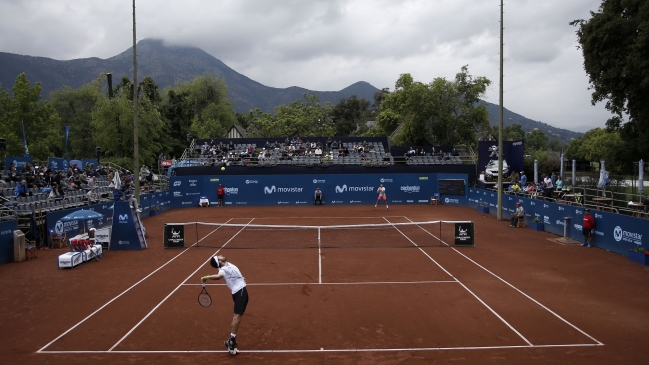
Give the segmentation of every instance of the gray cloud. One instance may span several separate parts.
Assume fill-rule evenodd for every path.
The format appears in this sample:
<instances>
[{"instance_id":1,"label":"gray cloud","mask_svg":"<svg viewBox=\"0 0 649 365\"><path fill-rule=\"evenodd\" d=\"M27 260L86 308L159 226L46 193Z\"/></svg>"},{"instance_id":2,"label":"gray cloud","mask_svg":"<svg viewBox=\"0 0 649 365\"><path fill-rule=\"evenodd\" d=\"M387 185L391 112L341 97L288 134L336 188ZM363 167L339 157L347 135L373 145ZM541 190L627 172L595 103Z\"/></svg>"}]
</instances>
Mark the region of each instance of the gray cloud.
<instances>
[{"instance_id":1,"label":"gray cloud","mask_svg":"<svg viewBox=\"0 0 649 365\"><path fill-rule=\"evenodd\" d=\"M170 43L200 47L237 71L268 86L283 87L296 85L315 90L338 90L362 79L379 88L392 86L401 73L411 73L416 80L428 82L437 77L452 78L462 65L468 64L471 74L488 77L494 82L486 98L498 104L499 55L499 1L439 0L251 0L228 1L188 0L182 2L166 0L138 0L137 5L137 39L158 38ZM544 1L520 0L505 5L505 106L519 114L557 126L570 128L583 125L602 126L609 115L601 106L592 107L581 54L576 49L575 29L568 24L571 20L589 17L589 11L598 9L601 0ZM108 58L124 51L132 44L132 2L120 0L93 1L47 0L0 0L0 51L61 59L92 57Z\"/></svg>"}]
</instances>

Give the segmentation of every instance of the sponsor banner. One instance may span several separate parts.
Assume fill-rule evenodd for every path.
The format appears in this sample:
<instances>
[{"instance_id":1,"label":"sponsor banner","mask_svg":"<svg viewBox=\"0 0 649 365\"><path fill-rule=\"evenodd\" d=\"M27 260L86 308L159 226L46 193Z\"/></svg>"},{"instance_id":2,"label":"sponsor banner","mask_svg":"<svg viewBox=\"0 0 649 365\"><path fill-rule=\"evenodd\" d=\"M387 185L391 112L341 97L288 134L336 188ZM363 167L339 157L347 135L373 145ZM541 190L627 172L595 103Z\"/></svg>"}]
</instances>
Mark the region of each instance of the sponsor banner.
<instances>
[{"instance_id":1,"label":"sponsor banner","mask_svg":"<svg viewBox=\"0 0 649 365\"><path fill-rule=\"evenodd\" d=\"M84 168L88 165L93 165L95 168L98 167L99 163L98 163L97 159L82 159L82 166L80 166L80 168Z\"/></svg>"},{"instance_id":2,"label":"sponsor banner","mask_svg":"<svg viewBox=\"0 0 649 365\"><path fill-rule=\"evenodd\" d=\"M630 247L643 247L649 250L649 227L646 223L646 219L631 217L626 215L611 213L590 209L590 213L595 221L593 242L595 246L604 249L620 254L626 255ZM521 202L524 209L527 225L534 218L540 219L544 224L544 230L562 237L564 233L564 224L567 224L567 237L577 241L583 242L583 227L584 207L566 205L514 196L503 195L503 217L510 218L510 212L514 212L516 202ZM474 207L481 203L489 204L491 214L496 214L497 195L480 189L469 188L468 207Z\"/></svg>"},{"instance_id":3,"label":"sponsor banner","mask_svg":"<svg viewBox=\"0 0 649 365\"><path fill-rule=\"evenodd\" d=\"M354 174L346 175L251 175L243 176L231 175L219 176L218 183L223 185L226 192L224 199L224 206L250 205L255 206L292 206L313 204L315 188L322 190L324 204L338 205L347 204L374 204L378 196L377 189L381 183L385 186L388 203L403 204L429 204L429 199L436 192L437 174L425 176L418 174ZM211 201L217 201L216 188L212 176L179 176L171 178L172 207L177 208L198 206L199 197L204 196ZM464 196L454 196L460 205L466 201ZM467 178L463 175L450 174L454 178Z\"/></svg>"},{"instance_id":4,"label":"sponsor banner","mask_svg":"<svg viewBox=\"0 0 649 365\"><path fill-rule=\"evenodd\" d=\"M11 157L7 156L6 158L5 156L5 169L8 170L10 169L12 163L14 163L16 168L16 169L20 170L21 169L25 166L26 162L31 162L33 161L32 157Z\"/></svg>"},{"instance_id":5,"label":"sponsor banner","mask_svg":"<svg viewBox=\"0 0 649 365\"><path fill-rule=\"evenodd\" d=\"M112 230L110 246L110 250L141 250L142 248L136 230L130 206L127 201L118 201L114 203L112 226Z\"/></svg>"},{"instance_id":6,"label":"sponsor banner","mask_svg":"<svg viewBox=\"0 0 649 365\"><path fill-rule=\"evenodd\" d=\"M474 246L474 228L472 222L463 222L461 223L455 223L455 235L454 246Z\"/></svg>"},{"instance_id":7,"label":"sponsor banner","mask_svg":"<svg viewBox=\"0 0 649 365\"><path fill-rule=\"evenodd\" d=\"M503 141L503 172L505 176L509 176L514 171L519 172L523 170L524 160L524 143L521 139L517 141ZM498 155L498 142L490 141L480 141L478 149L478 171L484 171L486 175L497 176L499 168ZM533 171L527 171L528 182L533 180Z\"/></svg>"},{"instance_id":8,"label":"sponsor banner","mask_svg":"<svg viewBox=\"0 0 649 365\"><path fill-rule=\"evenodd\" d=\"M112 222L113 210L113 202L105 202L107 203L96 204L89 206L84 206L83 210L92 210L102 214L104 217L97 219L63 221L62 218L74 212L83 209L78 207L64 210L47 213L46 220L47 232L65 233L67 234L68 239L83 233L89 229L92 228L98 229L110 226ZM50 237L49 233L44 236L48 239L49 246L51 247Z\"/></svg>"},{"instance_id":9,"label":"sponsor banner","mask_svg":"<svg viewBox=\"0 0 649 365\"><path fill-rule=\"evenodd\" d=\"M204 186L216 197L216 188L212 182L210 185L209 177L199 176L183 176L179 177L172 177L170 184L170 192L172 195L172 201L171 208L177 208L199 206L200 195L207 196L210 201L215 201L218 199L214 198L210 198L206 192L202 192Z\"/></svg>"},{"instance_id":10,"label":"sponsor banner","mask_svg":"<svg viewBox=\"0 0 649 365\"><path fill-rule=\"evenodd\" d=\"M184 225L165 224L164 229L164 238L163 242L165 248L178 248L185 247L184 232Z\"/></svg>"},{"instance_id":11,"label":"sponsor banner","mask_svg":"<svg viewBox=\"0 0 649 365\"><path fill-rule=\"evenodd\" d=\"M50 157L48 160L48 164L49 168L56 171L57 170L67 170L69 166L69 161L68 159L60 158L54 158Z\"/></svg>"},{"instance_id":12,"label":"sponsor banner","mask_svg":"<svg viewBox=\"0 0 649 365\"><path fill-rule=\"evenodd\" d=\"M13 261L14 254L14 250L13 233L17 228L17 221L15 220L10 221L0 222L0 264L8 263Z\"/></svg>"}]
</instances>

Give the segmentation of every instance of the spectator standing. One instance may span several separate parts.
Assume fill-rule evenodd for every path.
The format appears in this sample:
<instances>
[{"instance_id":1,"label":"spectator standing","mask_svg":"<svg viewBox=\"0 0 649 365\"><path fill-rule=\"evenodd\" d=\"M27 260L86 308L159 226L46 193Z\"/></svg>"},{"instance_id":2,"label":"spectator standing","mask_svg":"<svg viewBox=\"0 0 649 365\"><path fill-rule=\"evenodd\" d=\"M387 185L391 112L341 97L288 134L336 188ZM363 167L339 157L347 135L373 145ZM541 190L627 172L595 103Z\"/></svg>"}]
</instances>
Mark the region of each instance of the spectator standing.
<instances>
[{"instance_id":1,"label":"spectator standing","mask_svg":"<svg viewBox=\"0 0 649 365\"><path fill-rule=\"evenodd\" d=\"M521 171L520 182L522 186L526 186L527 184L527 178L524 171Z\"/></svg>"},{"instance_id":2,"label":"spectator standing","mask_svg":"<svg viewBox=\"0 0 649 365\"><path fill-rule=\"evenodd\" d=\"M510 182L513 184L519 181L520 181L520 176L518 172L514 171L513 171L510 177Z\"/></svg>"},{"instance_id":3,"label":"spectator standing","mask_svg":"<svg viewBox=\"0 0 649 365\"><path fill-rule=\"evenodd\" d=\"M592 247L592 232L595 226L595 222L593 218L590 214L589 208L584 210L584 215L582 227L582 231L584 236L584 241L581 246Z\"/></svg>"},{"instance_id":4,"label":"spectator standing","mask_svg":"<svg viewBox=\"0 0 649 365\"><path fill-rule=\"evenodd\" d=\"M222 207L224 202L225 189L223 187L220 183L217 189L217 194L218 200L217 207Z\"/></svg>"}]
</instances>

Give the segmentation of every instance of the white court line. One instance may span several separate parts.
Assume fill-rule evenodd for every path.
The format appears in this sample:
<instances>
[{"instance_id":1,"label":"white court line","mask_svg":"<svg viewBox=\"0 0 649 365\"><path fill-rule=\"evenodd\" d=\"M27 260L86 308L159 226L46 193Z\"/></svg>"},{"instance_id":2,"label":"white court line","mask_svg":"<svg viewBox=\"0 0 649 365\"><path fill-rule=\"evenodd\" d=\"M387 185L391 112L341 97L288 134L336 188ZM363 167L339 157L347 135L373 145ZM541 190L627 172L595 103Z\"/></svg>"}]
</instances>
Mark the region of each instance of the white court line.
<instances>
[{"instance_id":1,"label":"white court line","mask_svg":"<svg viewBox=\"0 0 649 365\"><path fill-rule=\"evenodd\" d=\"M375 285L398 284L426 284L449 283L458 283L458 280L440 280L438 281L399 281L391 282L393 281L371 282L327 282L323 283L307 282L298 282L276 283L247 283L246 286L283 286L306 285L316 285L314 284L323 285ZM202 286L202 284L181 284L184 286ZM206 286L224 286L227 284L206 284Z\"/></svg>"},{"instance_id":2,"label":"white court line","mask_svg":"<svg viewBox=\"0 0 649 365\"><path fill-rule=\"evenodd\" d=\"M400 230L395 226L394 228L400 233L409 241L414 245L431 260L444 271L450 276L457 280L459 284L473 296L498 318L508 327L530 346L534 345L528 340L518 331L503 318L480 298L467 287L453 276L427 253L413 241Z\"/></svg>"},{"instance_id":3,"label":"white court line","mask_svg":"<svg viewBox=\"0 0 649 365\"><path fill-rule=\"evenodd\" d=\"M581 333L595 342L599 345L605 345L596 339L595 338L566 320L535 299L525 293L516 287L506 281L494 273L490 271L455 248L451 247L453 251L454 251L468 260L477 266L484 270L510 287L521 294L547 311L574 329ZM435 235L420 226L418 227L433 237L437 238ZM441 241L441 237L437 239ZM405 218L411 221L412 222L409 218Z\"/></svg>"},{"instance_id":4,"label":"white court line","mask_svg":"<svg viewBox=\"0 0 649 365\"><path fill-rule=\"evenodd\" d=\"M322 284L322 262L321 243L321 231L319 227L318 230L318 256L319 276L319 284Z\"/></svg>"},{"instance_id":5,"label":"white court line","mask_svg":"<svg viewBox=\"0 0 649 365\"><path fill-rule=\"evenodd\" d=\"M157 305L144 317L130 330L116 343L107 351L112 351L116 347L127 337L141 324L158 308L170 297L188 280L194 275L207 263L211 260L214 255L215 255L230 242L240 233L246 228L244 226L226 242L213 254L201 265L172 291ZM249 223L253 221L251 220Z\"/></svg>"},{"instance_id":6,"label":"white court line","mask_svg":"<svg viewBox=\"0 0 649 365\"><path fill-rule=\"evenodd\" d=\"M37 353L41 352L55 342L83 323L90 318L110 304L154 274L160 270L180 256L196 245L201 241L219 229L221 227L218 227L215 229L200 240L188 247L177 255L161 266L139 281L131 286L96 310L92 313L76 324L37 351ZM233 218L227 221L230 222Z\"/></svg>"},{"instance_id":7,"label":"white court line","mask_svg":"<svg viewBox=\"0 0 649 365\"><path fill-rule=\"evenodd\" d=\"M601 344L552 344L548 345L539 345L525 346L521 345L503 346L480 346L458 347L431 347L409 348L395 348L353 349L326 349L322 348L318 349L274 350L249 350L239 351L243 353L321 353L325 352L329 353L372 352L387 352L440 351L465 350L491 350L514 349L564 348L573 347L587 347L604 346ZM42 351L41 354L189 354L212 353L227 353L227 350L144 350L140 351L134 350L96 351Z\"/></svg>"}]
</instances>

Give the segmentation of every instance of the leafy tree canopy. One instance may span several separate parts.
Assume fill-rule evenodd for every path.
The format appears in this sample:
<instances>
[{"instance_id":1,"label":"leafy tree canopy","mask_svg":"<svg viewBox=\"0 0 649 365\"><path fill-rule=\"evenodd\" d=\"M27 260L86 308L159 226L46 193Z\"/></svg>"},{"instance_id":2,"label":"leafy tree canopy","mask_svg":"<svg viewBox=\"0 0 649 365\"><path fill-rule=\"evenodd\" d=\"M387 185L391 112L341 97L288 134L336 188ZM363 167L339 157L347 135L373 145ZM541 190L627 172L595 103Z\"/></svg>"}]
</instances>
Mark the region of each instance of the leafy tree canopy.
<instances>
[{"instance_id":1,"label":"leafy tree canopy","mask_svg":"<svg viewBox=\"0 0 649 365\"><path fill-rule=\"evenodd\" d=\"M259 109L251 111L245 118L248 122L247 134L256 137L281 137L330 136L334 135L335 127L331 117L333 107L328 102L322 107L316 94L304 94L305 101L297 100L287 105L282 105L275 108L275 114L264 113Z\"/></svg>"},{"instance_id":2,"label":"leafy tree canopy","mask_svg":"<svg viewBox=\"0 0 649 365\"><path fill-rule=\"evenodd\" d=\"M395 91L387 95L381 104L381 111L378 118L380 128L392 127L397 120L404 123L404 127L396 138L395 143L403 145L454 145L464 143L475 145L477 141L476 134L489 130L489 122L488 113L484 105L480 100L491 82L486 77L475 77L469 74L467 66L463 66L452 82L443 78L437 78L430 83L426 84L414 80L410 74L402 74L395 84ZM382 130L389 135L393 130Z\"/></svg>"},{"instance_id":3,"label":"leafy tree canopy","mask_svg":"<svg viewBox=\"0 0 649 365\"><path fill-rule=\"evenodd\" d=\"M12 90L12 96L0 87L0 130L7 141L6 156L20 156L24 155L23 129L28 148L28 152L34 159L41 160L47 159L50 153L50 146L61 145L61 132L56 128L59 124L59 117L52 105L48 101L41 101L41 85L37 82L33 88L23 72L17 78Z\"/></svg>"},{"instance_id":4,"label":"leafy tree canopy","mask_svg":"<svg viewBox=\"0 0 649 365\"><path fill-rule=\"evenodd\" d=\"M606 123L610 130L620 130L621 136L627 144L627 149L641 154L636 159L649 157L649 83L649 2L645 0L604 0L596 13L592 11L590 20L575 20L569 24L577 27L578 42L584 57L584 68L589 77L592 92L592 104L606 100L606 108L615 115ZM624 121L628 116L628 122Z\"/></svg>"}]
</instances>

